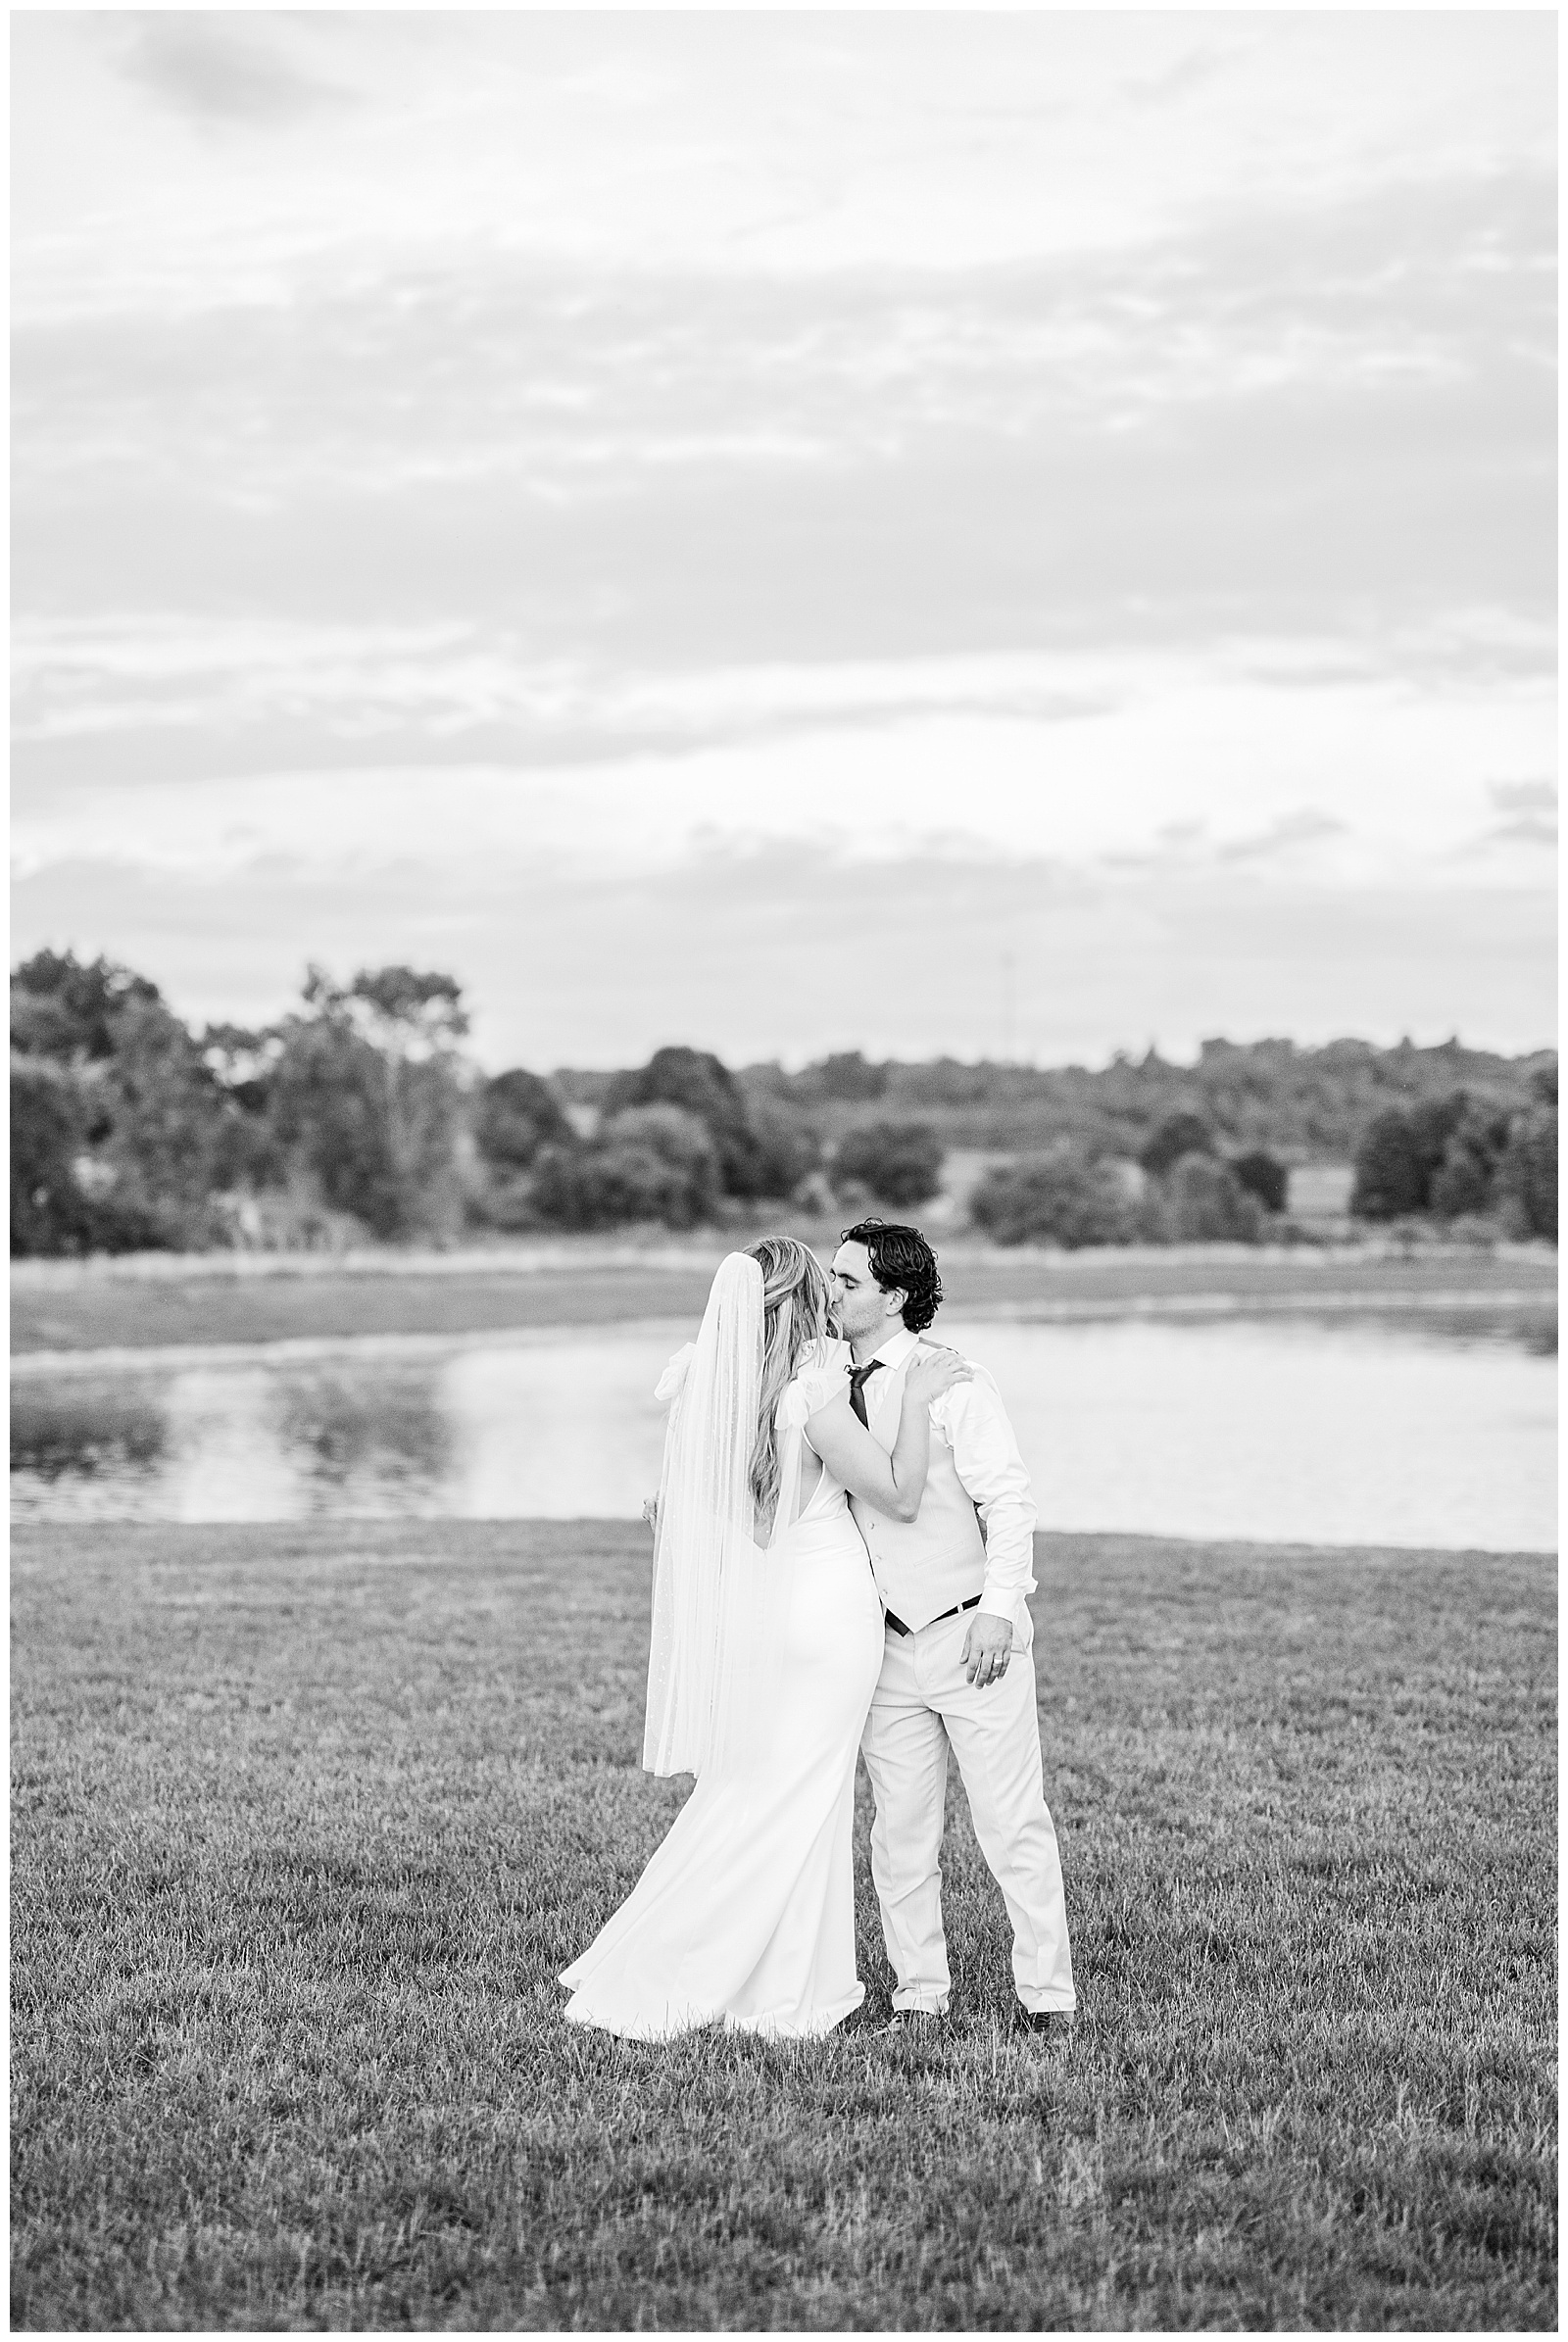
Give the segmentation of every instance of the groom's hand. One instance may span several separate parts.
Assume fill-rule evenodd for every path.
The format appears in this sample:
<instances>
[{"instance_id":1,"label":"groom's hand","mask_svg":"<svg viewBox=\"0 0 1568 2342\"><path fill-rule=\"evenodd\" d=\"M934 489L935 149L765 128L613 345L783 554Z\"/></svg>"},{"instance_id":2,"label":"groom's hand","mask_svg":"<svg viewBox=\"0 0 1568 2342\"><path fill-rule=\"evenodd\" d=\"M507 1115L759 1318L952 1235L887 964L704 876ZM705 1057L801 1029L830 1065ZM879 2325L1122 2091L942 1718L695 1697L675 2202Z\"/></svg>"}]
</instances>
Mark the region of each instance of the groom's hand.
<instances>
[{"instance_id":1,"label":"groom's hand","mask_svg":"<svg viewBox=\"0 0 1568 2342\"><path fill-rule=\"evenodd\" d=\"M1012 1627L1008 1620L977 1610L968 1628L961 1655L967 1680L979 1687L985 1687L1004 1674L1012 1644Z\"/></svg>"}]
</instances>

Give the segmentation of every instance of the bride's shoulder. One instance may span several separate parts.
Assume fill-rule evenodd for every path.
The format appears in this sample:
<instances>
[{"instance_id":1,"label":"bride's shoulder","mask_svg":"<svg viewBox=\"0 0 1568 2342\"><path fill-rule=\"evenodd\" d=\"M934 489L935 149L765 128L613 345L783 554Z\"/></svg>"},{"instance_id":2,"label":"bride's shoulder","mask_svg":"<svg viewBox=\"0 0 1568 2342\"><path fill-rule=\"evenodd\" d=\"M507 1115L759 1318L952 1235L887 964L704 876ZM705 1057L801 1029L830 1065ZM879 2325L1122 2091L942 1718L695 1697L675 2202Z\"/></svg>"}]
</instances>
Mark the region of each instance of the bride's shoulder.
<instances>
[{"instance_id":1,"label":"bride's shoulder","mask_svg":"<svg viewBox=\"0 0 1568 2342\"><path fill-rule=\"evenodd\" d=\"M804 1353L780 1399L777 1420L781 1427L802 1423L848 1388L849 1344L825 1339Z\"/></svg>"}]
</instances>

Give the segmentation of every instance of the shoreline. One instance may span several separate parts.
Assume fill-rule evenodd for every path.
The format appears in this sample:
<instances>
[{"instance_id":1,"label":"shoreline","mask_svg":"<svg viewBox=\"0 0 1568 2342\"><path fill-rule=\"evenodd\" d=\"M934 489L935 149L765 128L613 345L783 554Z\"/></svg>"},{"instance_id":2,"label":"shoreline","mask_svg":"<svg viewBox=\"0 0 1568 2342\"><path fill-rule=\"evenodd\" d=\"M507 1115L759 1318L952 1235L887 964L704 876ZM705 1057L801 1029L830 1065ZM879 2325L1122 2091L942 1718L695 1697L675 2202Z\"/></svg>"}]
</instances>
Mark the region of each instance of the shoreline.
<instances>
[{"instance_id":1,"label":"shoreline","mask_svg":"<svg viewBox=\"0 0 1568 2342\"><path fill-rule=\"evenodd\" d=\"M541 1346L576 1340L597 1330L595 1322L564 1322L443 1331L284 1337L253 1342L150 1342L90 1348L19 1350L10 1358L12 1382L111 1373L347 1360L416 1360L490 1349ZM971 1313L987 1323L1071 1326L1139 1321L1210 1323L1233 1319L1400 1319L1542 1309L1544 1297L1534 1289L1476 1291L1456 1288L1423 1293L1246 1295L1211 1293L1000 1303ZM596 1321L616 1336L688 1338L689 1317L664 1315Z\"/></svg>"},{"instance_id":2,"label":"shoreline","mask_svg":"<svg viewBox=\"0 0 1568 2342\"><path fill-rule=\"evenodd\" d=\"M508 1542L529 1556L554 1539L573 1550L584 1543L607 1543L646 1579L652 1559L647 1526L622 1515L461 1516L355 1515L264 1521L56 1521L24 1518L10 1525L15 1563L34 1569L63 1556L38 1550L48 1546L83 1548L113 1539L127 1545L126 1560L173 1566L196 1561L203 1546L210 1561L246 1562L243 1546L286 1548L287 1556L348 1567L365 1562L438 1567L504 1558ZM1320 1542L1296 1538L1187 1536L1157 1531L1063 1528L1036 1529L1033 1542L1044 1586L1063 1564L1075 1567L1093 1551L1124 1559L1156 1553L1221 1566L1251 1561L1332 1565L1350 1557L1367 1568L1402 1568L1421 1558L1441 1565L1515 1563L1528 1572L1555 1570L1558 1556L1554 1547L1400 1544L1373 1541Z\"/></svg>"},{"instance_id":3,"label":"shoreline","mask_svg":"<svg viewBox=\"0 0 1568 2342\"><path fill-rule=\"evenodd\" d=\"M435 1249L361 1248L342 1251L236 1251L96 1254L80 1258L17 1258L9 1264L13 1293L49 1292L106 1284L244 1283L293 1280L519 1277L623 1268L673 1273L713 1269L726 1250L751 1239L750 1229L617 1237L523 1238L510 1244ZM1236 1243L1089 1246L1072 1249L1040 1245L1004 1246L979 1237L958 1236L936 1244L938 1260L956 1267L1010 1266L1064 1276L1111 1268L1184 1269L1208 1263L1333 1271L1348 1266L1422 1265L1438 1261L1549 1264L1555 1275L1556 1250L1544 1241L1470 1243L1434 1239L1412 1243L1371 1235L1351 1242L1247 1244ZM839 1230L826 1224L820 1230L796 1232L813 1248L836 1244Z\"/></svg>"},{"instance_id":4,"label":"shoreline","mask_svg":"<svg viewBox=\"0 0 1568 2342\"><path fill-rule=\"evenodd\" d=\"M700 1319L718 1255L716 1242L649 1247L596 1243L484 1254L140 1256L113 1261L17 1263L11 1280L12 1357L129 1350L235 1347L298 1341L336 1342L383 1337L460 1338L538 1329ZM1067 1322L1139 1315L1196 1318L1242 1314L1500 1312L1555 1322L1558 1260L1546 1245L1472 1248L1193 1246L1058 1252L954 1243L939 1251L949 1316Z\"/></svg>"}]
</instances>

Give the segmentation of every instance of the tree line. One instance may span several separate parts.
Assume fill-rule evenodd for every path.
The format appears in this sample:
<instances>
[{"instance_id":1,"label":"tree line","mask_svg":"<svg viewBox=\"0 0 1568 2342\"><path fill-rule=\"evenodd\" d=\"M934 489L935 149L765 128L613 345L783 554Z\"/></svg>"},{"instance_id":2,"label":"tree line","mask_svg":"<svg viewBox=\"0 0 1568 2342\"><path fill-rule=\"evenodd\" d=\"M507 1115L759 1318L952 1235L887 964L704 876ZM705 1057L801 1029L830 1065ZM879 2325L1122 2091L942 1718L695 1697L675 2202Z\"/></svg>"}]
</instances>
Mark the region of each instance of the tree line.
<instances>
[{"instance_id":1,"label":"tree line","mask_svg":"<svg viewBox=\"0 0 1568 2342\"><path fill-rule=\"evenodd\" d=\"M923 1122L948 1145L1016 1152L1047 1147L1068 1135L1091 1155L1134 1157L1162 1118L1187 1109L1203 1121L1221 1147L1239 1153L1261 1147L1288 1162L1349 1162L1370 1120L1385 1107L1404 1108L1460 1092L1477 1102L1512 1112L1530 1103L1532 1073L1555 1074L1554 1050L1513 1058L1464 1047L1456 1038L1429 1049L1404 1042L1392 1049L1346 1037L1312 1049L1279 1038L1245 1044L1205 1039L1195 1064L1174 1063L1152 1047L1139 1056L1119 1050L1105 1067L1023 1065L944 1057L919 1062L868 1060L860 1051L838 1052L792 1073L774 1063L741 1067L737 1076L748 1097L766 1095L809 1115L830 1141L871 1116ZM564 1068L551 1077L564 1098L595 1104L614 1076Z\"/></svg>"},{"instance_id":2,"label":"tree line","mask_svg":"<svg viewBox=\"0 0 1568 2342\"><path fill-rule=\"evenodd\" d=\"M1554 1063L1532 1070L1529 1103L1513 1112L1460 1091L1404 1108L1391 1107L1372 1118L1357 1147L1350 1211L1366 1219L1388 1221L1428 1213L1447 1221L1495 1215L1510 1235L1557 1237L1557 1071Z\"/></svg>"},{"instance_id":3,"label":"tree line","mask_svg":"<svg viewBox=\"0 0 1568 2342\"><path fill-rule=\"evenodd\" d=\"M464 1050L469 1023L457 979L401 965L362 970L345 984L312 965L295 1007L269 1027L187 1027L150 979L109 960L42 951L12 972L12 1253L21 1254L459 1240L467 1232L710 1225L768 1203L812 1212L917 1209L940 1191L947 1151L960 1146L1003 1154L970 1195L973 1222L1000 1242L1108 1243L1256 1237L1284 1228L1290 1162L1355 1157L1354 1211L1369 1219L1484 1217L1518 1234L1555 1235L1556 1059L1548 1052L1512 1060L1459 1048L1380 1049L1353 1040L1300 1051L1288 1042L1205 1043L1196 1067L1119 1055L1104 1069L885 1062L843 1051L792 1073L773 1063L731 1070L710 1051L666 1047L635 1070L481 1073Z\"/></svg>"}]
</instances>

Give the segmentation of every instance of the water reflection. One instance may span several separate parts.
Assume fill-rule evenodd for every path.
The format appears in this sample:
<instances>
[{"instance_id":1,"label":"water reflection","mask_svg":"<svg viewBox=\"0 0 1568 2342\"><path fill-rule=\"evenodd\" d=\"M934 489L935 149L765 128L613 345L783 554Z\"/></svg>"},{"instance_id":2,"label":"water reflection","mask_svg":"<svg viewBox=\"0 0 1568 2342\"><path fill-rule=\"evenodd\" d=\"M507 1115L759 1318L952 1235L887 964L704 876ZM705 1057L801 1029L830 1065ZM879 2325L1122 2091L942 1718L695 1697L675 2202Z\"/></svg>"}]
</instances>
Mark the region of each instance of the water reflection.
<instances>
[{"instance_id":1,"label":"water reflection","mask_svg":"<svg viewBox=\"0 0 1568 2342\"><path fill-rule=\"evenodd\" d=\"M168 1382L169 1468L160 1482L135 1492L143 1500L136 1516L197 1522L293 1517L302 1509L295 1501L297 1464L275 1438L273 1374L260 1362L214 1372L201 1368L179 1371Z\"/></svg>"},{"instance_id":2,"label":"water reflection","mask_svg":"<svg viewBox=\"0 0 1568 2342\"><path fill-rule=\"evenodd\" d=\"M22 1382L13 1393L11 1454L13 1516L207 1521L447 1512L460 1440L438 1364L349 1360L287 1369L262 1362L160 1371L155 1362L122 1382L70 1376Z\"/></svg>"},{"instance_id":3,"label":"water reflection","mask_svg":"<svg viewBox=\"0 0 1568 2342\"><path fill-rule=\"evenodd\" d=\"M24 1384L12 1393L10 1431L11 1472L29 1475L48 1486L67 1475L95 1480L117 1480L152 1472L166 1459L170 1433L166 1411L154 1391L88 1380L71 1381L50 1388Z\"/></svg>"},{"instance_id":4,"label":"water reflection","mask_svg":"<svg viewBox=\"0 0 1568 2342\"><path fill-rule=\"evenodd\" d=\"M990 1365L1004 1391L1047 1523L1057 1527L1326 1542L1549 1549L1554 1545L1555 1363L1543 1316L1504 1325L1360 1319L944 1323L944 1335ZM416 1343L412 1356L346 1342L310 1359L256 1352L208 1363L147 1356L118 1373L23 1369L14 1386L13 1506L17 1517L214 1521L363 1516L634 1517L658 1474L662 1419L652 1386L686 1325L647 1324Z\"/></svg>"},{"instance_id":5,"label":"water reflection","mask_svg":"<svg viewBox=\"0 0 1568 2342\"><path fill-rule=\"evenodd\" d=\"M350 1496L382 1488L438 1487L451 1475L456 1449L454 1422L436 1368L386 1361L370 1376L351 1363L278 1372L270 1407L279 1444L311 1486Z\"/></svg>"}]
</instances>

